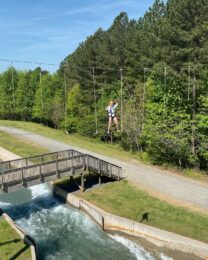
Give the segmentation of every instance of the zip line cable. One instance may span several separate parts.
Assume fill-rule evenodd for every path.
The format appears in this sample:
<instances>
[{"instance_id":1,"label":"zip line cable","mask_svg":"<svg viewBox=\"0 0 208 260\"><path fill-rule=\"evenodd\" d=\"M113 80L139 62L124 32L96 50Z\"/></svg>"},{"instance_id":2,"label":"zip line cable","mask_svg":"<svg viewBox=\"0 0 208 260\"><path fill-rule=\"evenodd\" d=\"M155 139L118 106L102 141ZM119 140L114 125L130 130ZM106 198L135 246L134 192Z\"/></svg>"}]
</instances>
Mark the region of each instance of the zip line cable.
<instances>
[{"instance_id":1,"label":"zip line cable","mask_svg":"<svg viewBox=\"0 0 208 260\"><path fill-rule=\"evenodd\" d=\"M164 68L162 69L166 68L164 67L172 69L176 68L180 69L181 68L193 67L202 66L207 66L208 68L208 63L192 64L194 63L188 63L184 65L160 65L156 66L156 68L146 66L145 68L150 71L156 71L157 68ZM11 62L11 60L13 64L16 63L35 64L40 66L44 65L49 66L60 66L60 64L50 63L41 62L27 61L28 60L4 59L0 58L0 61L7 62ZM112 72L118 72L121 70L119 69L112 68L106 67L96 67L94 66L95 73L97 69L98 70ZM71 68L75 67L86 72L90 74L92 72L90 72L92 67L88 66L89 67L85 67L77 65L72 65ZM135 69L143 71L144 67L142 67L134 66ZM128 67L123 67L122 70L124 71L128 69Z\"/></svg>"},{"instance_id":2,"label":"zip line cable","mask_svg":"<svg viewBox=\"0 0 208 260\"><path fill-rule=\"evenodd\" d=\"M8 62L19 63L24 63L31 64L42 65L57 66L57 64L50 63L38 62L29 61L23 60L19 60L11 59L13 60L9 59L1 59L0 57L0 61Z\"/></svg>"}]
</instances>

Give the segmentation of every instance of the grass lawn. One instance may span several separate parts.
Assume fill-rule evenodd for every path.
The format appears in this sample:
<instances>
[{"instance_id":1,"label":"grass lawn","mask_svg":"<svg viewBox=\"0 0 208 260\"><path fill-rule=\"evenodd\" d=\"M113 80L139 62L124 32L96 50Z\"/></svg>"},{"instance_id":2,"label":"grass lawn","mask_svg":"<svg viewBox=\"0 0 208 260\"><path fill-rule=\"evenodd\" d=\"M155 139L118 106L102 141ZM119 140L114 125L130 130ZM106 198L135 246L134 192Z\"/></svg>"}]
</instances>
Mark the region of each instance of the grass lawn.
<instances>
[{"instance_id":1,"label":"grass lawn","mask_svg":"<svg viewBox=\"0 0 208 260\"><path fill-rule=\"evenodd\" d=\"M94 138L85 137L74 134L72 134L67 137L65 133L61 130L58 130L47 127L40 124L30 122L14 121L4 120L0 120L0 125L14 127L33 132L41 135L47 137L66 143L95 152L96 153L116 158L122 160L130 162L142 162L147 164L151 164L146 153L141 154L124 151L119 145L103 143L98 140ZM183 170L180 174L187 177L208 183L208 175L201 171L196 170ZM170 170L178 174L179 172L176 168L168 165L164 165L166 166L160 168ZM28 152L33 152L32 150Z\"/></svg>"},{"instance_id":2,"label":"grass lawn","mask_svg":"<svg viewBox=\"0 0 208 260\"><path fill-rule=\"evenodd\" d=\"M31 254L30 247L21 240L19 236L10 226L1 216L0 219L0 259L2 260L15 259L23 260L27 260L31 259Z\"/></svg>"},{"instance_id":3,"label":"grass lawn","mask_svg":"<svg viewBox=\"0 0 208 260\"><path fill-rule=\"evenodd\" d=\"M20 139L12 136L2 131L0 131L0 146L22 157L26 157L35 155L43 153L47 153L48 151L47 149L41 146L34 143L23 140Z\"/></svg>"},{"instance_id":4,"label":"grass lawn","mask_svg":"<svg viewBox=\"0 0 208 260\"><path fill-rule=\"evenodd\" d=\"M119 182L115 182L101 186L101 187L87 191L83 193L79 193L78 196L113 214L128 218L139 222L145 212L149 212L149 221L144 221L143 223L165 230L179 234L208 243L208 217L201 214L192 212L183 208L173 206L165 202L151 196L135 187L125 179Z\"/></svg>"},{"instance_id":5,"label":"grass lawn","mask_svg":"<svg viewBox=\"0 0 208 260\"><path fill-rule=\"evenodd\" d=\"M105 185L98 188L80 194L80 196L89 201L109 212L138 221L140 221L142 216L145 212L150 212L150 220L146 223L153 226L193 238L201 241L208 242L208 217L179 207L174 206L155 198L140 190L125 180ZM45 152L43 148L11 136L7 134L0 132L0 145L8 149L21 156L25 156L36 155L34 154ZM55 130L35 124L29 123L22 123L28 126L23 129L31 130L49 137L59 140L68 142L66 136L60 131ZM89 139L75 136L70 136L74 143L72 144L76 144L76 139L80 147L83 142L86 147L88 143L90 143ZM105 153L112 145L103 144L98 144L99 150L103 145ZM126 158L130 157L130 153L124 153L120 150L120 154ZM20 123L14 122L14 126L19 125L20 127ZM113 145L114 152L118 149ZM91 145L96 147L96 141Z\"/></svg>"},{"instance_id":6,"label":"grass lawn","mask_svg":"<svg viewBox=\"0 0 208 260\"><path fill-rule=\"evenodd\" d=\"M108 144L100 141L94 138L85 137L74 134L72 134L67 137L65 133L61 130L58 130L47 127L40 124L30 122L10 121L4 120L0 120L0 125L9 126L18 128L36 133L46 137L52 138L56 140L60 141L82 148L87 149L94 152L105 155L110 156L114 155L117 158L122 159L129 160L129 158L135 158L137 157L130 152L127 152L123 150L117 145Z\"/></svg>"}]
</instances>

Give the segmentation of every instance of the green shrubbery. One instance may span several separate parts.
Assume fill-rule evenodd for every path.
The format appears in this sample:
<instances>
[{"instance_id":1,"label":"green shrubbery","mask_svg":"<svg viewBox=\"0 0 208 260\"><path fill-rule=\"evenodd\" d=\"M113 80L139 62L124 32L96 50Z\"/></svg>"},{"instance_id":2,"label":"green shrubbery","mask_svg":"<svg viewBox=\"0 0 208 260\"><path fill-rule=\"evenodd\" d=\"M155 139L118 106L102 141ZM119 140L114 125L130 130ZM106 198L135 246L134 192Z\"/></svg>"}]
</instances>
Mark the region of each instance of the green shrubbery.
<instances>
[{"instance_id":1,"label":"green shrubbery","mask_svg":"<svg viewBox=\"0 0 208 260\"><path fill-rule=\"evenodd\" d=\"M107 122L105 108L110 100L116 99L119 104L117 111L118 118L123 128L122 133L118 139L123 149L147 152L154 163L172 162L181 167L198 167L208 170L208 73L206 68L208 60L207 32L208 28L208 2L204 0L169 0L165 5L161 0L157 0L144 16L138 20L129 20L126 13L121 13L114 21L113 25L106 31L100 29L79 46L75 52L70 55L60 64L60 68L57 73L51 74L38 68L33 71L17 71L12 67L0 74L0 119L14 119L40 122L55 128L65 128L70 133L78 133L83 135L100 137L105 134ZM98 135L95 135L95 108L97 113L98 123ZM121 98L123 102L123 114L121 114ZM121 96L121 85L123 90Z\"/></svg>"}]
</instances>

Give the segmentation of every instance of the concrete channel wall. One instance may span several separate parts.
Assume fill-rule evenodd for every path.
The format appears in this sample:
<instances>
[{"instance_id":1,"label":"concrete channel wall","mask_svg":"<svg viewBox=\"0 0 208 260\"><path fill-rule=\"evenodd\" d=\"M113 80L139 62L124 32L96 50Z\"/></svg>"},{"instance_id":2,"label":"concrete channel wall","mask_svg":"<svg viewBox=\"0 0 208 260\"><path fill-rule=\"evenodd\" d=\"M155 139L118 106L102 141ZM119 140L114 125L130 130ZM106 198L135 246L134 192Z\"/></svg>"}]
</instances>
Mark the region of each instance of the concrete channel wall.
<instances>
[{"instance_id":1,"label":"concrete channel wall","mask_svg":"<svg viewBox=\"0 0 208 260\"><path fill-rule=\"evenodd\" d=\"M20 159L21 157L1 147L0 148L0 160L5 161L11 160Z\"/></svg>"},{"instance_id":2,"label":"concrete channel wall","mask_svg":"<svg viewBox=\"0 0 208 260\"><path fill-rule=\"evenodd\" d=\"M103 210L84 200L79 198L72 194L68 193L64 191L58 187L54 186L53 188L54 194L62 198L68 203L73 206L80 209L87 213L90 217L100 225L102 229L107 231L111 230L123 232L129 235L137 237L142 237L159 246L164 246L171 249L175 250L179 250L183 252L195 255L204 259L208 259L208 244L195 240L179 235L156 228L137 222L121 217L108 213Z\"/></svg>"},{"instance_id":3,"label":"concrete channel wall","mask_svg":"<svg viewBox=\"0 0 208 260\"><path fill-rule=\"evenodd\" d=\"M7 214L3 212L2 215L2 216L8 223L18 234L23 241L30 246L31 252L31 258L32 260L36 260L37 259L36 254L36 245L34 240L28 235L19 227L13 221ZM0 160L4 161L16 159L20 159L21 157L1 147L0 148Z\"/></svg>"},{"instance_id":4,"label":"concrete channel wall","mask_svg":"<svg viewBox=\"0 0 208 260\"><path fill-rule=\"evenodd\" d=\"M5 213L3 213L2 216L7 222L16 232L25 243L30 246L31 252L31 258L32 260L36 260L37 258L36 259L36 254L35 243L33 239L28 235L20 228L16 225L10 217Z\"/></svg>"}]
</instances>

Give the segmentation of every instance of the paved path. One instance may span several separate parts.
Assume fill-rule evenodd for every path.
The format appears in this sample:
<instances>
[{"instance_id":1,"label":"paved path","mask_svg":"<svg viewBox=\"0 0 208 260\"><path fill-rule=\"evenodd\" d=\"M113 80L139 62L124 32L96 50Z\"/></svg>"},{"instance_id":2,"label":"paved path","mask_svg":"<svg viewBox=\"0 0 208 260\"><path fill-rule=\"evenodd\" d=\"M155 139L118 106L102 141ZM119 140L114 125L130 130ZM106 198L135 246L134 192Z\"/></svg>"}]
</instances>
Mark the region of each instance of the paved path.
<instances>
[{"instance_id":1,"label":"paved path","mask_svg":"<svg viewBox=\"0 0 208 260\"><path fill-rule=\"evenodd\" d=\"M0 130L2 130L15 136L21 139L29 140L47 148L52 151L58 151L68 149L73 149L99 157L112 163L116 164L120 166L124 169L124 174L128 179L132 181L137 185L155 195L170 202L171 202L185 206L208 213L208 185L200 183L195 181L157 168L152 166L148 166L141 163L133 162L127 162L101 155L58 141L36 134L22 130L9 127L0 126Z\"/></svg>"}]
</instances>

